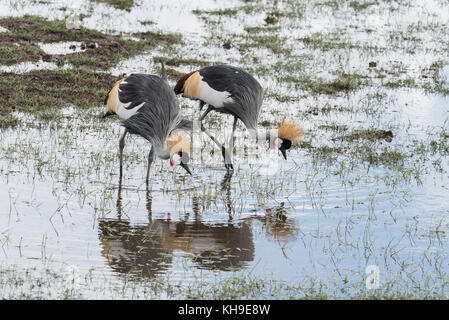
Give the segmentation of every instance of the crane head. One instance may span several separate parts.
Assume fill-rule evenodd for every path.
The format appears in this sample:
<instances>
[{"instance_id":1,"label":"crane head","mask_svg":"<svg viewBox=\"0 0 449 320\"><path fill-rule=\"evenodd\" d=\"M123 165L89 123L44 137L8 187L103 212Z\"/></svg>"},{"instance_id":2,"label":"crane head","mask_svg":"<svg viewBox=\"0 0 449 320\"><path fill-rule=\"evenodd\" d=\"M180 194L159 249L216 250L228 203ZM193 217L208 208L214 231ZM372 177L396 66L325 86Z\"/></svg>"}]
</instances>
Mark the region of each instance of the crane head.
<instances>
[{"instance_id":1,"label":"crane head","mask_svg":"<svg viewBox=\"0 0 449 320\"><path fill-rule=\"evenodd\" d=\"M187 163L191 160L189 155L191 148L191 140L181 135L175 135L174 137L170 137L167 141L167 147L170 153L170 165L178 164L184 169L191 175L192 175Z\"/></svg>"},{"instance_id":2,"label":"crane head","mask_svg":"<svg viewBox=\"0 0 449 320\"><path fill-rule=\"evenodd\" d=\"M282 154L285 160L287 160L287 150L291 148L292 142L286 138L282 139L273 135L270 134L270 137L267 138L268 144L269 149L273 150L277 148Z\"/></svg>"},{"instance_id":3,"label":"crane head","mask_svg":"<svg viewBox=\"0 0 449 320\"><path fill-rule=\"evenodd\" d=\"M188 163L190 159L189 154L190 153L184 152L178 152L178 153L173 155L170 159L170 165L172 166L176 163L180 165L183 169L184 168L191 176L192 174L188 166Z\"/></svg>"},{"instance_id":4,"label":"crane head","mask_svg":"<svg viewBox=\"0 0 449 320\"><path fill-rule=\"evenodd\" d=\"M287 150L291 148L292 142L297 141L303 136L303 132L302 128L292 121L283 119L277 126L277 131L276 136L280 141L279 152L280 150L285 160L287 160ZM274 143L271 138L268 140L270 149L274 149Z\"/></svg>"}]
</instances>

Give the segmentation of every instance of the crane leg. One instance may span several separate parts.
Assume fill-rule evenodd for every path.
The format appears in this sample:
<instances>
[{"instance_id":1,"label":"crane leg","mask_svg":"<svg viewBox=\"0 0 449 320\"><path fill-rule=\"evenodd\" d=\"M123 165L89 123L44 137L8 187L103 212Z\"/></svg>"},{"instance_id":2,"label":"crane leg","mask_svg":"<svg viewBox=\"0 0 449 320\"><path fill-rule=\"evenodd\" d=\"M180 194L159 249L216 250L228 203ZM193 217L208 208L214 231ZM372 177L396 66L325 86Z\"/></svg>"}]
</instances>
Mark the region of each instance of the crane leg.
<instances>
[{"instance_id":1,"label":"crane leg","mask_svg":"<svg viewBox=\"0 0 449 320\"><path fill-rule=\"evenodd\" d=\"M149 222L151 223L152 221L152 191L148 184L147 183L146 196L146 206L148 213Z\"/></svg>"},{"instance_id":2,"label":"crane leg","mask_svg":"<svg viewBox=\"0 0 449 320\"><path fill-rule=\"evenodd\" d=\"M213 107L209 105L208 106L208 107L204 113L200 116L199 121L202 122L203 120L207 115L207 114L213 110Z\"/></svg>"},{"instance_id":3,"label":"crane leg","mask_svg":"<svg viewBox=\"0 0 449 320\"><path fill-rule=\"evenodd\" d=\"M225 168L228 170L233 170L233 167L231 159L228 152L224 146L224 145L219 142L204 126L201 122L201 130L208 135L211 140L221 149L223 158L225 163Z\"/></svg>"},{"instance_id":4,"label":"crane leg","mask_svg":"<svg viewBox=\"0 0 449 320\"><path fill-rule=\"evenodd\" d=\"M203 108L206 103L200 100L199 107L200 112L201 112Z\"/></svg>"},{"instance_id":5,"label":"crane leg","mask_svg":"<svg viewBox=\"0 0 449 320\"><path fill-rule=\"evenodd\" d=\"M125 137L127 133L127 129L126 128L122 135L119 141L119 148L120 166L120 179L121 181L123 170L123 151L125 144Z\"/></svg>"},{"instance_id":6,"label":"crane leg","mask_svg":"<svg viewBox=\"0 0 449 320\"><path fill-rule=\"evenodd\" d=\"M121 220L122 206L122 194L121 196L122 188L122 178L120 175L119 182L118 191L116 204L117 210L117 216L119 220Z\"/></svg>"},{"instance_id":7,"label":"crane leg","mask_svg":"<svg viewBox=\"0 0 449 320\"><path fill-rule=\"evenodd\" d=\"M229 143L229 148L231 156L233 154L234 146L234 137L237 124L238 117L234 117L233 128L232 126L232 131Z\"/></svg>"},{"instance_id":8,"label":"crane leg","mask_svg":"<svg viewBox=\"0 0 449 320\"><path fill-rule=\"evenodd\" d=\"M150 152L149 153L148 159L148 163L146 179L146 184L148 187L150 171L151 165L153 161L154 157L154 149L152 145Z\"/></svg>"},{"instance_id":9,"label":"crane leg","mask_svg":"<svg viewBox=\"0 0 449 320\"><path fill-rule=\"evenodd\" d=\"M209 112L213 110L214 109L212 106L208 105L208 107L206 111L200 116L199 120L201 124L201 130L206 133L213 142L221 149L223 158L225 163L225 168L228 170L233 170L233 167L230 155L224 146L224 145L219 142L218 141L214 136L212 136L204 126L202 122Z\"/></svg>"},{"instance_id":10,"label":"crane leg","mask_svg":"<svg viewBox=\"0 0 449 320\"><path fill-rule=\"evenodd\" d=\"M227 171L221 183L222 191L226 191L226 203L228 211L228 216L230 221L232 220L233 206L232 207L231 194L231 180L233 175L233 171Z\"/></svg>"}]
</instances>

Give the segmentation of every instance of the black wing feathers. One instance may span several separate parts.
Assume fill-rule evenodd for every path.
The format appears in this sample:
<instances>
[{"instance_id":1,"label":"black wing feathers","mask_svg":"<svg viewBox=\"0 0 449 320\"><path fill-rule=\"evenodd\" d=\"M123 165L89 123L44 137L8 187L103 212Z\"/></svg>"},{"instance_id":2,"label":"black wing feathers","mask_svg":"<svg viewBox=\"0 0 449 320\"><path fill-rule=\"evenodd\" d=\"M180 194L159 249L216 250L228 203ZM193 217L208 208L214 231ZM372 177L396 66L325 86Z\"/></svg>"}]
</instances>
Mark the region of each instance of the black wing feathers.
<instances>
[{"instance_id":1,"label":"black wing feathers","mask_svg":"<svg viewBox=\"0 0 449 320\"><path fill-rule=\"evenodd\" d=\"M221 92L225 91L229 92L233 102L226 102L222 108L215 109L219 112L229 113L237 117L242 120L247 128L252 129L256 128L259 115L263 100L263 89L257 80L251 75L242 69L225 65L218 65L203 68L199 71L202 78L211 88Z\"/></svg>"},{"instance_id":2,"label":"black wing feathers","mask_svg":"<svg viewBox=\"0 0 449 320\"><path fill-rule=\"evenodd\" d=\"M145 102L151 102L152 96L150 91L155 81L155 76L148 75L142 74L133 74L128 77L120 84L119 91L119 99L123 104L131 103L125 108L129 110Z\"/></svg>"},{"instance_id":3,"label":"black wing feathers","mask_svg":"<svg viewBox=\"0 0 449 320\"><path fill-rule=\"evenodd\" d=\"M131 109L144 103L135 115L134 115L121 123L132 133L141 135L152 142L157 142L162 145L175 124L179 115L179 103L175 94L168 84L166 80L154 75L140 74L132 74L120 85L119 98L122 103L130 103L127 109Z\"/></svg>"},{"instance_id":4,"label":"black wing feathers","mask_svg":"<svg viewBox=\"0 0 449 320\"><path fill-rule=\"evenodd\" d=\"M242 69L231 66L223 65L206 67L200 70L200 74L205 82L212 88L218 91L226 91L230 93L232 97L251 96L255 98L263 94L262 88L256 79L251 75Z\"/></svg>"}]
</instances>

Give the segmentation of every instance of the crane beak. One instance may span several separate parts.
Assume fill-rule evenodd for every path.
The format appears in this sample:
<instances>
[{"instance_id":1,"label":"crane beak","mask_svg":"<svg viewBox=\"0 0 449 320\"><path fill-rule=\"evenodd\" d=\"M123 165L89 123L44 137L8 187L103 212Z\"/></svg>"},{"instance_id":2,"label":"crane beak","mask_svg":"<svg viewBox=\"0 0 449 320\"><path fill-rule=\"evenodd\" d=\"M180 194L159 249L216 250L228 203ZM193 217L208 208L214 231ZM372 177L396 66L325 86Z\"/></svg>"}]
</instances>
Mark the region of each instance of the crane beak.
<instances>
[{"instance_id":1,"label":"crane beak","mask_svg":"<svg viewBox=\"0 0 449 320\"><path fill-rule=\"evenodd\" d=\"M115 112L111 111L107 111L103 116L102 118L105 118L111 116L115 114Z\"/></svg>"},{"instance_id":2,"label":"crane beak","mask_svg":"<svg viewBox=\"0 0 449 320\"><path fill-rule=\"evenodd\" d=\"M187 164L185 164L181 162L180 165L181 166L191 175L192 175L192 174Z\"/></svg>"},{"instance_id":3,"label":"crane beak","mask_svg":"<svg viewBox=\"0 0 449 320\"><path fill-rule=\"evenodd\" d=\"M285 160L287 160L287 155L286 150L285 148L281 146L279 149L281 152Z\"/></svg>"}]
</instances>

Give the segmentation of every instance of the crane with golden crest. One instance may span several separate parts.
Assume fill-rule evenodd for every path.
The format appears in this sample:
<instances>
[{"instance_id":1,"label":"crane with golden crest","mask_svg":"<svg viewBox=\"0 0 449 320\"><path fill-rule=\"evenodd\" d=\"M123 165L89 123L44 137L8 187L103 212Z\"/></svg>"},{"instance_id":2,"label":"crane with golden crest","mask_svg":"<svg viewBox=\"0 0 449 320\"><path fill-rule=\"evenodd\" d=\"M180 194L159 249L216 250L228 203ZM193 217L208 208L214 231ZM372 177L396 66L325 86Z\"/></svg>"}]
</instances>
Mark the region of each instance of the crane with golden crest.
<instances>
[{"instance_id":1,"label":"crane with golden crest","mask_svg":"<svg viewBox=\"0 0 449 320\"><path fill-rule=\"evenodd\" d=\"M180 112L179 101L168 83L164 65L162 61L162 76L143 74L132 74L116 82L106 97L105 102L107 111L103 118L116 114L122 119L121 123L125 130L120 139L119 145L120 157L120 177L122 176L123 158L123 151L125 144L125 137L127 133L140 135L151 143L151 149L149 153L146 181L148 183L151 164L155 153L159 159L170 159L170 164L178 163L191 175L188 165L191 146L190 139L177 132L177 130L189 130L192 126L192 122L182 117Z\"/></svg>"},{"instance_id":2,"label":"crane with golden crest","mask_svg":"<svg viewBox=\"0 0 449 320\"><path fill-rule=\"evenodd\" d=\"M229 145L229 150L233 151L234 145L234 137L238 119L242 121L250 134L257 139L261 138L267 140L270 148L274 148L276 139L280 139L280 143L279 150L285 159L287 159L287 155L286 151L291 148L292 142L299 140L303 136L303 131L295 122L288 120L282 120L277 126L277 128L261 132L257 130L258 121L263 101L263 89L259 82L251 75L247 72L239 68L227 65L217 65L203 68L184 75L177 81L174 90L177 95L181 94L185 97L200 101L200 112L207 103L207 110L200 116L201 128L214 142L221 149L226 168L232 170L233 168L231 157L224 145L217 141L217 139L207 131L202 122L209 112L214 111L225 114L231 115L234 117L232 130Z\"/></svg>"}]
</instances>

